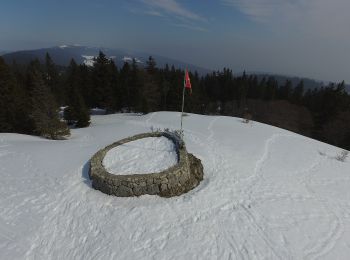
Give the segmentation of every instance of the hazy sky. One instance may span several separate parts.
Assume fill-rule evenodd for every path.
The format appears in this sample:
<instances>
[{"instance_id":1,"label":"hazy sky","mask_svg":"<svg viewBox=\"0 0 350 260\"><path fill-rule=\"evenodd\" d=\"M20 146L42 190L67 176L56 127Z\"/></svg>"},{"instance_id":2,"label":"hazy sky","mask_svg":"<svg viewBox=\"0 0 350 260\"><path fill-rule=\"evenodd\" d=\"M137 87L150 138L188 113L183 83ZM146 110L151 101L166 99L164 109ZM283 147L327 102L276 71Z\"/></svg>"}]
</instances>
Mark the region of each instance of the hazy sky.
<instances>
[{"instance_id":1,"label":"hazy sky","mask_svg":"<svg viewBox=\"0 0 350 260\"><path fill-rule=\"evenodd\" d=\"M221 69L225 66L239 72L243 70L252 71L269 72L310 77L323 80L339 81L344 80L350 83L350 0L186 0L52 0L0 0L0 50L12 50L48 47L63 44L77 44L129 49L148 52L170 57L213 69Z\"/></svg>"}]
</instances>

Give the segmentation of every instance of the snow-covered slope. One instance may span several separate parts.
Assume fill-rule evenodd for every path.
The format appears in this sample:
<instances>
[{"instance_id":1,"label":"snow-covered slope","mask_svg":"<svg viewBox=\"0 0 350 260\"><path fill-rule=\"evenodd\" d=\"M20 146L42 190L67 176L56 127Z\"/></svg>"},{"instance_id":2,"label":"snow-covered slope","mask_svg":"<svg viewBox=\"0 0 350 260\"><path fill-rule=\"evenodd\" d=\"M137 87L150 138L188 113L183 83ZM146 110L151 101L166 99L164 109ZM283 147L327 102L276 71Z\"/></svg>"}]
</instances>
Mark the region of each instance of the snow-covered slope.
<instances>
[{"instance_id":1,"label":"snow-covered slope","mask_svg":"<svg viewBox=\"0 0 350 260\"><path fill-rule=\"evenodd\" d=\"M119 198L106 195L91 188L88 178L88 160L97 150L115 141L137 133L147 132L151 128L179 128L179 113L159 112L143 116L122 114L92 117L92 127L72 130L72 137L65 141L51 141L35 137L13 134L0 134L0 259L320 259L348 259L350 252L350 167L349 157L343 163L334 158L342 151L335 147L266 125L257 123L246 124L237 118L191 115L184 118L185 136L188 151L201 159L204 166L204 179L196 189L182 196L168 199L154 196L144 196L137 198Z\"/></svg>"},{"instance_id":2,"label":"snow-covered slope","mask_svg":"<svg viewBox=\"0 0 350 260\"><path fill-rule=\"evenodd\" d=\"M82 63L86 65L87 66L92 67L94 65L95 59L94 61L95 57L96 56L86 55L82 55L83 59L84 59Z\"/></svg>"}]
</instances>

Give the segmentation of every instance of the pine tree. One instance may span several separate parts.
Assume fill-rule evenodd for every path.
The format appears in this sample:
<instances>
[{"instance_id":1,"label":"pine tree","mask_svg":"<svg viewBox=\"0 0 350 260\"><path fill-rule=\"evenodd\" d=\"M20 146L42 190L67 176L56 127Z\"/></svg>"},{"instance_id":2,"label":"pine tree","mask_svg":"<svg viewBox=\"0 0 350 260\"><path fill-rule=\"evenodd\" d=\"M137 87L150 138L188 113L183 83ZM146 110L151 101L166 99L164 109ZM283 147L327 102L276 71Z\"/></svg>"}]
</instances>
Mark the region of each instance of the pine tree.
<instances>
[{"instance_id":1,"label":"pine tree","mask_svg":"<svg viewBox=\"0 0 350 260\"><path fill-rule=\"evenodd\" d=\"M167 109L167 101L168 95L170 88L170 84L163 76L160 81L161 93L161 106L162 110L166 111Z\"/></svg>"},{"instance_id":2,"label":"pine tree","mask_svg":"<svg viewBox=\"0 0 350 260\"><path fill-rule=\"evenodd\" d=\"M266 91L266 87L267 89L266 83L266 79L267 78L263 77L260 82L259 85L259 97L260 99L264 99L266 94L265 95Z\"/></svg>"},{"instance_id":3,"label":"pine tree","mask_svg":"<svg viewBox=\"0 0 350 260\"><path fill-rule=\"evenodd\" d=\"M278 87L278 83L275 79L274 77L270 76L267 81L266 84L266 90L265 94L264 99L269 101L270 100L274 100L275 98Z\"/></svg>"},{"instance_id":4,"label":"pine tree","mask_svg":"<svg viewBox=\"0 0 350 260\"><path fill-rule=\"evenodd\" d=\"M249 92L248 86L249 88L248 82L248 78L245 71L244 72L242 76L239 81L239 95L238 104L238 108L245 108L246 106L247 93Z\"/></svg>"},{"instance_id":5,"label":"pine tree","mask_svg":"<svg viewBox=\"0 0 350 260\"><path fill-rule=\"evenodd\" d=\"M157 81L157 76L158 71L156 67L156 63L152 56L150 56L148 61L147 62L145 78L145 83L142 90L141 107L141 112L146 113L159 110L160 106L159 107L161 99L160 101L161 96L160 94L159 85Z\"/></svg>"},{"instance_id":6,"label":"pine tree","mask_svg":"<svg viewBox=\"0 0 350 260\"><path fill-rule=\"evenodd\" d=\"M14 61L10 67L9 67L14 78L16 87L14 91L15 93L15 97L13 103L15 103L16 119L14 125L14 132L27 134L31 134L31 129L29 116L28 111L29 111L28 106L28 100L29 94L26 88L26 66L18 64Z\"/></svg>"},{"instance_id":7,"label":"pine tree","mask_svg":"<svg viewBox=\"0 0 350 260\"><path fill-rule=\"evenodd\" d=\"M92 73L91 68L85 65L86 64L82 64L80 65L79 66L79 70L80 78L79 91L83 98L86 105L90 108L94 106L94 86L92 78Z\"/></svg>"},{"instance_id":8,"label":"pine tree","mask_svg":"<svg viewBox=\"0 0 350 260\"><path fill-rule=\"evenodd\" d=\"M52 60L49 54L50 53L46 53L45 60L45 83L50 89L56 100L59 104L63 104L64 100L64 95L63 88L61 87L58 69Z\"/></svg>"},{"instance_id":9,"label":"pine tree","mask_svg":"<svg viewBox=\"0 0 350 260\"><path fill-rule=\"evenodd\" d=\"M147 62L145 63L147 64L146 69L148 74L153 75L155 74L157 70L156 67L156 63L155 59L151 56L149 56L149 58Z\"/></svg>"},{"instance_id":10,"label":"pine tree","mask_svg":"<svg viewBox=\"0 0 350 260\"><path fill-rule=\"evenodd\" d=\"M250 98L257 99L259 98L259 88L258 79L256 75L255 75L251 77L249 83L249 87L248 96L246 97Z\"/></svg>"},{"instance_id":11,"label":"pine tree","mask_svg":"<svg viewBox=\"0 0 350 260\"><path fill-rule=\"evenodd\" d=\"M10 68L5 64L4 60L0 56L0 132L10 132L15 131L16 117L16 82L14 77L10 70Z\"/></svg>"},{"instance_id":12,"label":"pine tree","mask_svg":"<svg viewBox=\"0 0 350 260\"><path fill-rule=\"evenodd\" d=\"M90 115L89 111L85 105L81 97L79 96L78 95L78 100L79 108L80 108L78 112L77 119L76 127L80 128L89 126L90 124Z\"/></svg>"},{"instance_id":13,"label":"pine tree","mask_svg":"<svg viewBox=\"0 0 350 260\"><path fill-rule=\"evenodd\" d=\"M290 80L286 80L285 84L279 87L278 92L278 98L280 99L289 100L291 96L292 90L292 82Z\"/></svg>"},{"instance_id":14,"label":"pine tree","mask_svg":"<svg viewBox=\"0 0 350 260\"><path fill-rule=\"evenodd\" d=\"M133 80L135 80L135 78L131 77L130 72L130 66L128 62L124 62L124 64L120 72L120 78L119 76L120 83L121 87L120 85L121 96L123 97L123 101L121 105L123 108L127 108L129 111L132 106L132 100L131 91L130 89L131 85L130 81ZM136 75L133 76L136 77Z\"/></svg>"},{"instance_id":15,"label":"pine tree","mask_svg":"<svg viewBox=\"0 0 350 260\"><path fill-rule=\"evenodd\" d=\"M36 60L29 65L28 72L28 82L30 90L30 111L29 115L32 123L33 129L33 133L40 135L47 138L54 139L60 139L69 134L69 130L66 124L60 121L58 114L58 107L52 94L49 88L45 84L42 73L40 70L40 63Z\"/></svg>"},{"instance_id":16,"label":"pine tree","mask_svg":"<svg viewBox=\"0 0 350 260\"><path fill-rule=\"evenodd\" d=\"M68 98L67 107L64 112L64 117L68 124L73 124L77 127L87 127L90 123L90 116L89 112L81 95L79 91L80 77L80 71L78 66L74 60L71 60L68 70L66 85L68 89Z\"/></svg>"},{"instance_id":17,"label":"pine tree","mask_svg":"<svg viewBox=\"0 0 350 260\"><path fill-rule=\"evenodd\" d=\"M138 68L137 62L134 58L129 72L128 89L128 94L129 98L128 99L129 101L128 106L132 108L134 110L140 108L141 107L140 102L141 104L141 92L143 88L144 82L144 72Z\"/></svg>"},{"instance_id":18,"label":"pine tree","mask_svg":"<svg viewBox=\"0 0 350 260\"><path fill-rule=\"evenodd\" d=\"M111 96L112 94L112 99L110 105L113 110L114 111L118 111L121 109L122 105L122 98L121 87L119 81L119 73L118 69L113 60L111 60L109 65L110 75L110 82L112 90Z\"/></svg>"},{"instance_id":19,"label":"pine tree","mask_svg":"<svg viewBox=\"0 0 350 260\"><path fill-rule=\"evenodd\" d=\"M113 110L115 106L113 96L112 76L113 72L111 69L111 62L101 50L98 56L95 61L93 68L94 95L95 101L94 107L95 106L107 109L109 111Z\"/></svg>"},{"instance_id":20,"label":"pine tree","mask_svg":"<svg viewBox=\"0 0 350 260\"><path fill-rule=\"evenodd\" d=\"M291 101L292 102L296 104L301 104L302 99L304 92L304 83L302 79L294 89L292 94Z\"/></svg>"}]
</instances>

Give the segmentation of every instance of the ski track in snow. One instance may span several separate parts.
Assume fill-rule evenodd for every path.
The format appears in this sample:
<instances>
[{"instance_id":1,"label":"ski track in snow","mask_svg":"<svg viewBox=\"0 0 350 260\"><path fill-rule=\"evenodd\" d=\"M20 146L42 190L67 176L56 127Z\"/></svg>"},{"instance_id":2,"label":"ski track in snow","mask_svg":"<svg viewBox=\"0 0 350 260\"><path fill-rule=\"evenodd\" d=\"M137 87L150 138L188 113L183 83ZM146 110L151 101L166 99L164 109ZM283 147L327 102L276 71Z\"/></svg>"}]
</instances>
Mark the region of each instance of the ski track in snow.
<instances>
[{"instance_id":1,"label":"ski track in snow","mask_svg":"<svg viewBox=\"0 0 350 260\"><path fill-rule=\"evenodd\" d=\"M338 207L334 203L330 203L325 199L320 198L314 191L309 187L307 179L314 169L322 163L322 160L317 160L315 164L313 164L311 168L305 171L310 174L304 176L301 182L306 188L309 194L315 201L319 201L323 206L328 213L329 219L331 220L331 224L327 232L324 237L320 238L310 249L306 249L306 251L304 259L319 259L325 255L333 249L335 245L341 237L344 231L344 227L343 222L338 216L336 212L333 208L334 206Z\"/></svg>"},{"instance_id":2,"label":"ski track in snow","mask_svg":"<svg viewBox=\"0 0 350 260\"><path fill-rule=\"evenodd\" d=\"M274 256L280 259L287 259L284 252L278 252L278 250L271 240L269 240L265 232L263 227L256 221L254 216L252 212L244 206L245 202L238 206L241 210L244 217L242 220L244 220L244 226L250 227L254 232L257 237L260 237L262 242L273 252ZM214 158L212 162L216 173L221 170L221 171L227 169L225 166L229 165L229 161L223 157L223 155L219 153L220 148L220 144L215 141L214 137L215 133L213 129L214 125L221 117L215 117L209 124L208 129L209 135L207 139L209 143L209 150L213 152L211 152L210 158ZM264 153L262 157L258 161L255 168L254 173L256 179L260 169L268 156L270 143L276 138L281 135L275 135L266 141ZM239 248L238 244L240 243L235 240L238 238L230 237L228 234L229 240L229 244L234 252L235 252L234 256L240 258L245 259ZM250 191L254 185L255 181L250 184L249 192ZM223 168L218 168L217 165L224 166ZM249 197L251 196L250 192ZM244 250L247 251L247 249Z\"/></svg>"},{"instance_id":3,"label":"ski track in snow","mask_svg":"<svg viewBox=\"0 0 350 260\"><path fill-rule=\"evenodd\" d=\"M262 239L267 247L269 247L277 259L291 259L293 258L290 252L287 248L282 249L269 240L267 234L264 230L265 228L255 220L254 214L245 206L255 200L252 198L255 186L259 182L259 178L262 178L261 173L265 163L268 161L271 147L279 138L290 137L294 137L289 134L274 134L265 141L264 150L262 155L256 162L253 174L242 181L248 181L246 196L246 200L238 206L243 209L243 214L247 223L244 224L251 227L256 231L256 235ZM306 251L303 259L317 259L330 252L341 235L342 231L339 219L334 212L329 210L329 206L324 208L329 211L329 216L334 216L334 223L336 224L331 225L326 237L316 242L312 249ZM208 148L213 166L213 170L217 173L221 169L217 167L218 165L223 166L230 164L216 151L220 148L220 144L213 139L215 134L213 127L220 117L216 117L211 120L208 126L208 130L209 134L207 138ZM234 237L228 235L229 239L228 240L229 245L233 251L235 256L241 259L245 258L238 247ZM316 160L316 162L309 168L299 171L304 173L305 177L313 171L321 162L320 160ZM197 141L197 144L203 146L203 144L194 139L197 133L193 131L185 130L186 136L190 138L193 141ZM154 112L146 121L148 126L155 115ZM157 125L157 128L162 128L162 125ZM305 180L301 183L305 185ZM288 195L286 199L291 199ZM314 196L311 198L317 200Z\"/></svg>"},{"instance_id":4,"label":"ski track in snow","mask_svg":"<svg viewBox=\"0 0 350 260\"><path fill-rule=\"evenodd\" d=\"M350 203L335 200L321 195L315 188L338 184L345 181L350 184L350 176L317 182L316 173L332 160L320 155L304 167L299 166L295 172L286 173L286 179L277 179L271 174L270 169L281 142L291 139L296 142L304 137L276 129L262 142L262 146L257 144L256 161L252 160L253 167L247 171L247 176L242 177L235 171L236 161L231 153L223 152L229 148L222 137L217 138L216 129L222 129L220 124L229 119L222 117L205 117L206 127L198 128L188 126L193 115L189 115L185 120L185 138L188 148L196 150L203 163L205 174L202 182L197 188L182 196L170 199L147 196L125 199L105 195L92 189L90 183L85 177L87 164L72 168L58 178L46 175L34 157L25 152L19 153L12 149L11 142L6 141L6 137L0 138L0 168L9 171L3 161L18 155L18 161L22 161L24 175L12 177L9 173L1 178L7 182L14 180L29 184L28 190L18 191L0 186L0 195L6 192L6 198L0 200L0 239L0 249L10 253L15 250L19 251L11 258L26 259L194 259L319 259L329 256L339 244L350 225ZM151 126L155 129L177 128L178 113L164 113L160 112L142 116L112 119L117 124L126 123L125 129L132 127L135 133L148 132ZM29 219L33 216L33 230L22 238L11 225L11 219L19 218L23 213ZM94 145L99 137L98 133L88 130L83 134L72 138L71 142L85 150ZM287 232L291 230L298 235L298 229L311 221L329 223L320 227L322 231L319 236L313 237L305 231L296 238ZM279 205L289 204L292 209L279 209ZM98 123L108 122L108 117L96 117L101 119ZM116 140L106 140L105 145ZM168 117L172 117L174 121L167 121ZM6 204L6 200L17 204ZM299 210L301 204L307 205ZM308 204L316 206L309 209ZM36 225L35 217L40 220Z\"/></svg>"}]
</instances>

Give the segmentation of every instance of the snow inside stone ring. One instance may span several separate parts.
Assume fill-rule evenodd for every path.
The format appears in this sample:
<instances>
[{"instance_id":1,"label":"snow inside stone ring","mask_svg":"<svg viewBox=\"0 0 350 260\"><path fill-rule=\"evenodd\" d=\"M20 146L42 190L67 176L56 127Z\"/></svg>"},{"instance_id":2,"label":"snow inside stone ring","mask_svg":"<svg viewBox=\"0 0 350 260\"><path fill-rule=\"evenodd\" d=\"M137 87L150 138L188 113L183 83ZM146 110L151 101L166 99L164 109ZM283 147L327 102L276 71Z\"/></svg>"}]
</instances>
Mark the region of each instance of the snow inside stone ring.
<instances>
[{"instance_id":1,"label":"snow inside stone ring","mask_svg":"<svg viewBox=\"0 0 350 260\"><path fill-rule=\"evenodd\" d=\"M185 146L174 134L167 132L155 132L153 133L140 134L119 141L110 145L99 151L91 158L90 167L90 178L92 181L92 187L105 193L121 197L136 196L147 194L168 197L177 196L187 192L198 186L203 177L203 167L200 160L188 153Z\"/></svg>"}]
</instances>

